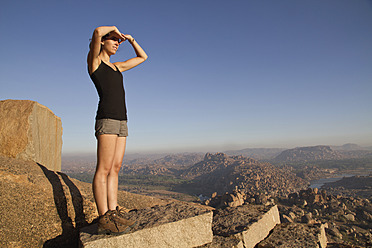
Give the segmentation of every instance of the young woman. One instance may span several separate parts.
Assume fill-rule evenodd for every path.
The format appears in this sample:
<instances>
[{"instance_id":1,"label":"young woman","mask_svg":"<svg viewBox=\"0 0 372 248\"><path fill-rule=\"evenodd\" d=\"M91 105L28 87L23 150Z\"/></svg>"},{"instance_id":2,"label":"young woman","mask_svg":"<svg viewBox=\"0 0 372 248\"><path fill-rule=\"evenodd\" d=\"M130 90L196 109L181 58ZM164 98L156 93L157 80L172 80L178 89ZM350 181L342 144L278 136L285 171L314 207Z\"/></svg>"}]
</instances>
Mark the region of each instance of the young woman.
<instances>
[{"instance_id":1,"label":"young woman","mask_svg":"<svg viewBox=\"0 0 372 248\"><path fill-rule=\"evenodd\" d=\"M99 215L98 225L99 233L111 233L115 234L128 232L135 223L125 219L117 203L118 179L118 174L121 167L125 151L126 142L126 138L128 134L127 125L127 117L125 101L125 95L122 72L126 71L142 63L147 59L147 55L131 35L121 33L116 26L102 26L95 29L91 41L87 61L89 74L97 90L99 97L99 101L95 126L95 133L97 140L97 166L93 181L93 191ZM133 48L137 56L133 58L120 62L110 63L110 57L116 53L119 45L127 40Z\"/></svg>"}]
</instances>

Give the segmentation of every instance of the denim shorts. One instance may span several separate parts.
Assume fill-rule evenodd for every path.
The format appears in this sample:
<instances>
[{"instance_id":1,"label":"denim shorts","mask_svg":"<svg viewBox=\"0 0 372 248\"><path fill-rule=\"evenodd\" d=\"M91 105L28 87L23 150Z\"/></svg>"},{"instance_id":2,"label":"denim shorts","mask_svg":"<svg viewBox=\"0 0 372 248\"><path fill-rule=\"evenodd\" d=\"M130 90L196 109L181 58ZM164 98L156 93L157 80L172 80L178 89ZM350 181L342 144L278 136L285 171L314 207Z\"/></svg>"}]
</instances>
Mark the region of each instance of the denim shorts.
<instances>
[{"instance_id":1,"label":"denim shorts","mask_svg":"<svg viewBox=\"0 0 372 248\"><path fill-rule=\"evenodd\" d=\"M115 134L119 136L120 137L126 137L128 136L128 132L127 121L125 120L105 119L97 119L95 125L95 136L98 137L98 135L107 134Z\"/></svg>"}]
</instances>

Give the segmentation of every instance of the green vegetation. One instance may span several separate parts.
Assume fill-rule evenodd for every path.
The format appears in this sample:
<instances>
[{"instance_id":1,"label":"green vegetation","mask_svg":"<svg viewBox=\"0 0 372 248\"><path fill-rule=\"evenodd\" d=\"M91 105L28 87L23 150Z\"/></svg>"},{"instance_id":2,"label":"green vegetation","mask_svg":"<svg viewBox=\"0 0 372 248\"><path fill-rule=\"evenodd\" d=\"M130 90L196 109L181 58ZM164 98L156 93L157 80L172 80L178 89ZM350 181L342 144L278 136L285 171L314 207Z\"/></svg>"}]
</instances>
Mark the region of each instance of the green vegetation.
<instances>
[{"instance_id":1,"label":"green vegetation","mask_svg":"<svg viewBox=\"0 0 372 248\"><path fill-rule=\"evenodd\" d=\"M177 186L188 182L188 180L181 179L174 177L170 176L156 175L119 175L119 185L124 186L127 188L138 188L140 187L144 189L171 190ZM79 180L88 183L92 183L94 174L84 173L68 173L68 176Z\"/></svg>"},{"instance_id":2,"label":"green vegetation","mask_svg":"<svg viewBox=\"0 0 372 248\"><path fill-rule=\"evenodd\" d=\"M190 181L170 176L154 175L125 175L121 174L119 177L119 189L127 191L134 193L148 195L157 197L162 198L171 198L183 201L197 201L198 198L189 194L178 192L177 188L181 187L186 184ZM92 183L93 177L94 175L90 173L66 173L71 177L87 183Z\"/></svg>"},{"instance_id":3,"label":"green vegetation","mask_svg":"<svg viewBox=\"0 0 372 248\"><path fill-rule=\"evenodd\" d=\"M89 173L66 173L69 177L74 178L78 180L83 182L92 183L94 175Z\"/></svg>"},{"instance_id":4,"label":"green vegetation","mask_svg":"<svg viewBox=\"0 0 372 248\"><path fill-rule=\"evenodd\" d=\"M171 176L155 175L119 175L119 185L142 187L155 189L166 189L171 190L174 186L179 185L187 181L188 180L180 179Z\"/></svg>"}]
</instances>

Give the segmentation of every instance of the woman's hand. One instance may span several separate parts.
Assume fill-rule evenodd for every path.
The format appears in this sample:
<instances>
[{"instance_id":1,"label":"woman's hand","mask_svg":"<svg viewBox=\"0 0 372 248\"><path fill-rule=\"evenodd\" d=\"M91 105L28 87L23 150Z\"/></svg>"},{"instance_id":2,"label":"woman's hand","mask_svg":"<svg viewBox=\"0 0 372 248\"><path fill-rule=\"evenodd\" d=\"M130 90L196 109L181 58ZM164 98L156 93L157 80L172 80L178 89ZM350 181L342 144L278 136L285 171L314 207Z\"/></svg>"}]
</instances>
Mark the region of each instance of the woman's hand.
<instances>
[{"instance_id":1,"label":"woman's hand","mask_svg":"<svg viewBox=\"0 0 372 248\"><path fill-rule=\"evenodd\" d=\"M114 63L118 68L120 72L122 72L130 69L144 62L148 57L146 53L145 52L135 40L131 35L127 34L121 34L123 35L125 39L129 41L131 45L134 49L137 56L128 60L121 62L116 62Z\"/></svg>"},{"instance_id":2,"label":"woman's hand","mask_svg":"<svg viewBox=\"0 0 372 248\"><path fill-rule=\"evenodd\" d=\"M127 34L126 35L122 34L126 40L128 40L131 44L134 40L134 39L131 35Z\"/></svg>"},{"instance_id":3,"label":"woman's hand","mask_svg":"<svg viewBox=\"0 0 372 248\"><path fill-rule=\"evenodd\" d=\"M120 39L119 44L119 45L127 39L124 34L119 31L117 27L113 26L114 30L110 32L110 37L111 35L113 36L119 39Z\"/></svg>"}]
</instances>

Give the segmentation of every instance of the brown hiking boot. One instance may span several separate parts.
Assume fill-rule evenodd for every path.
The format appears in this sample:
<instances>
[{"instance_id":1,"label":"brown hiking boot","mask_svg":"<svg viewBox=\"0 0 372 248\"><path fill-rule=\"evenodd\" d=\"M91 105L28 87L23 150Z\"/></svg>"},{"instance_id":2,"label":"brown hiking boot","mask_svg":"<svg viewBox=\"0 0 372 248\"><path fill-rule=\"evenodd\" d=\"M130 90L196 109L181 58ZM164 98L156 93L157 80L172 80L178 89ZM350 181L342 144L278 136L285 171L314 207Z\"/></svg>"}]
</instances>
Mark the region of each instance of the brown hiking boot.
<instances>
[{"instance_id":1,"label":"brown hiking boot","mask_svg":"<svg viewBox=\"0 0 372 248\"><path fill-rule=\"evenodd\" d=\"M124 218L126 214L132 211L134 211L137 209L128 209L123 207L117 206L116 208L117 214L118 212L119 217Z\"/></svg>"},{"instance_id":2,"label":"brown hiking boot","mask_svg":"<svg viewBox=\"0 0 372 248\"><path fill-rule=\"evenodd\" d=\"M117 206L115 211L118 217L118 221L123 224L128 225L132 228L136 226L137 224L137 222L136 221L132 221L127 219L126 214L130 212L135 210L137 209L125 209L127 208Z\"/></svg>"},{"instance_id":3,"label":"brown hiking boot","mask_svg":"<svg viewBox=\"0 0 372 248\"><path fill-rule=\"evenodd\" d=\"M104 215L99 217L98 224L98 234L111 234L116 235L128 233L136 223L132 221L128 220L122 219L117 215L116 210L108 210Z\"/></svg>"}]
</instances>

